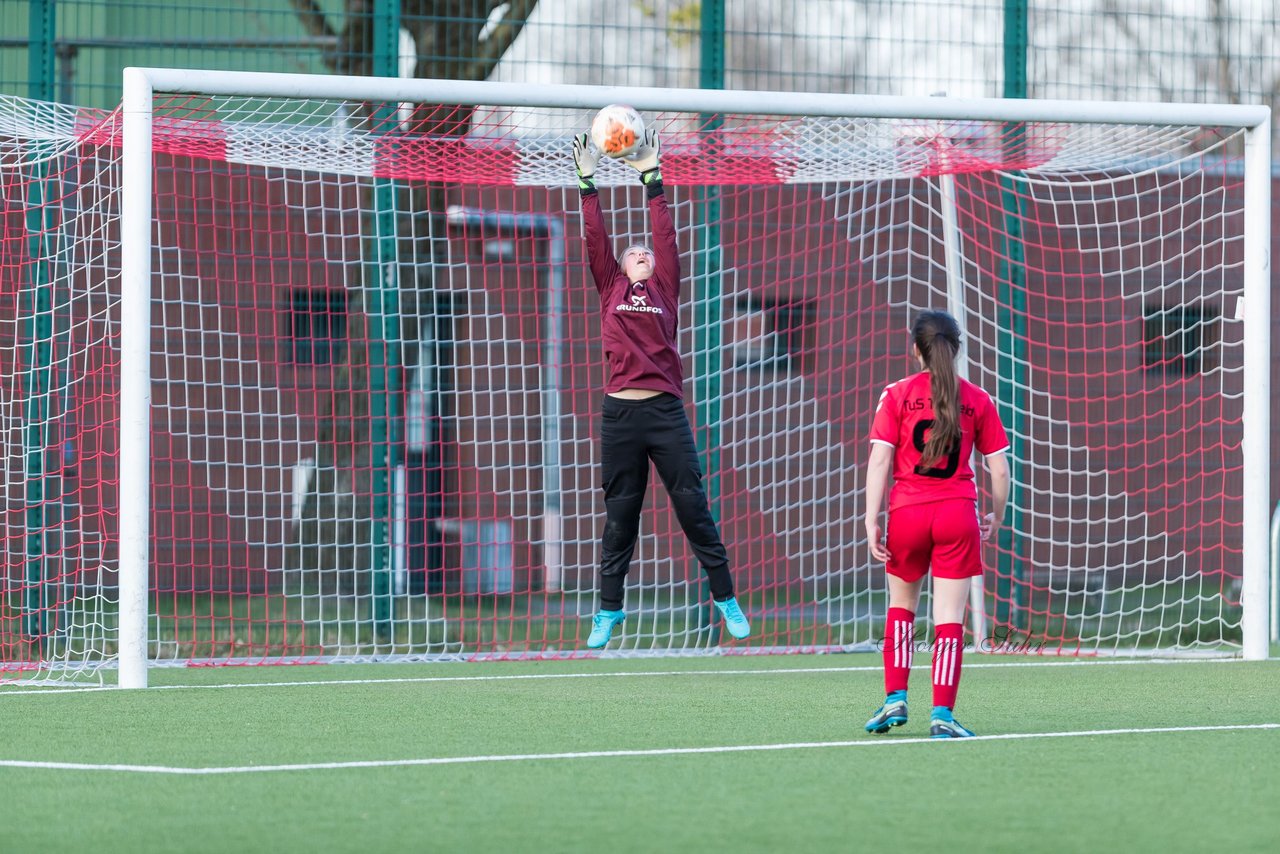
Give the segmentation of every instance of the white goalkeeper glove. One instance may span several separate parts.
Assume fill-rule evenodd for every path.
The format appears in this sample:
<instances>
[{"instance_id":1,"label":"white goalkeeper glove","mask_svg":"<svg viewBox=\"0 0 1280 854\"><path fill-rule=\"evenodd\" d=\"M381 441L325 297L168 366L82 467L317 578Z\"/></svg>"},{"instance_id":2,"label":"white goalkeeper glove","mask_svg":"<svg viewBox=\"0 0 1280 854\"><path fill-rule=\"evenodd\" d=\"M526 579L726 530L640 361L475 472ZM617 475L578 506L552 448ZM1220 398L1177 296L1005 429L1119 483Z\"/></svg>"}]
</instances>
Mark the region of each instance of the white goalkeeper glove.
<instances>
[{"instance_id":1,"label":"white goalkeeper glove","mask_svg":"<svg viewBox=\"0 0 1280 854\"><path fill-rule=\"evenodd\" d=\"M642 183L647 186L662 182L659 160L660 142L657 130L647 129L644 134L643 144L632 154L624 158L625 162L639 171Z\"/></svg>"},{"instance_id":2,"label":"white goalkeeper glove","mask_svg":"<svg viewBox=\"0 0 1280 854\"><path fill-rule=\"evenodd\" d=\"M584 192L590 191L595 189L593 177L600 158L600 152L595 149L589 138L588 134L582 133L573 138L573 153L580 190Z\"/></svg>"}]
</instances>

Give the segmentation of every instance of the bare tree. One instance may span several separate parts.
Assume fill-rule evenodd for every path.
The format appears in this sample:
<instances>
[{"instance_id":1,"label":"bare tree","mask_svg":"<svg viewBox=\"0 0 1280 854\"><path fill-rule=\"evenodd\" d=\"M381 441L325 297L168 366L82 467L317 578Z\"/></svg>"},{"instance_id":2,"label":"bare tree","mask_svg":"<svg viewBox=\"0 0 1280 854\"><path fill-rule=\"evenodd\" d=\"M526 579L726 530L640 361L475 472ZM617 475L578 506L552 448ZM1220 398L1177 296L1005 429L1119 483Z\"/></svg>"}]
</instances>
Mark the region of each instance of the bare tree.
<instances>
[{"instance_id":1,"label":"bare tree","mask_svg":"<svg viewBox=\"0 0 1280 854\"><path fill-rule=\"evenodd\" d=\"M1154 0L1095 0L1090 13L1071 17L1040 15L1030 48L1048 60L1048 71L1035 86L1037 97L1102 97L1128 99L1151 98L1168 101L1243 103L1275 103L1280 92L1280 67L1273 50L1280 33L1280 21L1273 5L1243 0L1209 0L1205 6L1191 9Z\"/></svg>"},{"instance_id":2,"label":"bare tree","mask_svg":"<svg viewBox=\"0 0 1280 854\"><path fill-rule=\"evenodd\" d=\"M413 36L418 58L414 76L421 78L471 80L485 80L519 34L537 4L537 0L401 0L401 26ZM365 75L372 73L373 49L373 0L345 0L342 30L335 29L316 0L289 0L300 22L311 36L333 39L335 47L324 57L326 67L338 74Z\"/></svg>"}]
</instances>

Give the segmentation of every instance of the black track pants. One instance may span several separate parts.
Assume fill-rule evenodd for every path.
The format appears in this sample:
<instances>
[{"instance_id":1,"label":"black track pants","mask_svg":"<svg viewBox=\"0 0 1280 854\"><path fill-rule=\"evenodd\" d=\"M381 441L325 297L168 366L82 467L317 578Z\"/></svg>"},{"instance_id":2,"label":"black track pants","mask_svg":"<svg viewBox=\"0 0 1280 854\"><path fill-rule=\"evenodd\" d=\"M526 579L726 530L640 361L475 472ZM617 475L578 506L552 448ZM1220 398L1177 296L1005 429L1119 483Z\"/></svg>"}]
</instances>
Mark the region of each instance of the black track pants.
<instances>
[{"instance_id":1,"label":"black track pants","mask_svg":"<svg viewBox=\"0 0 1280 854\"><path fill-rule=\"evenodd\" d=\"M735 595L726 552L702 486L702 473L691 429L682 401L669 393L642 400L624 400L605 395L602 418L602 475L607 517L601 545L600 602L602 609L621 610L623 603L624 581L632 559L648 482L650 459L664 484L676 516L698 560L707 573L713 598L720 601Z\"/></svg>"}]
</instances>

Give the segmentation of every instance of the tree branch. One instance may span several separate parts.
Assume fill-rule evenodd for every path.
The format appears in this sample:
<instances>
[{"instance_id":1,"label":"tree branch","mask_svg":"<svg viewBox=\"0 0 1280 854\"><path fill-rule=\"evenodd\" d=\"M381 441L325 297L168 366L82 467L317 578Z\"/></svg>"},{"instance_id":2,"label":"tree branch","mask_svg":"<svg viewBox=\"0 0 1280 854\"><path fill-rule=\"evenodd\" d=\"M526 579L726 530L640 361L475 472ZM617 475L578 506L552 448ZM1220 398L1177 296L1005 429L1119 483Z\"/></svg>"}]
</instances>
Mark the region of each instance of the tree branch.
<instances>
[{"instance_id":1,"label":"tree branch","mask_svg":"<svg viewBox=\"0 0 1280 854\"><path fill-rule=\"evenodd\" d=\"M490 31L484 41L476 43L473 55L473 63L464 70L466 80L483 80L489 77L497 63L518 37L537 3L537 0L510 0L508 9L502 20Z\"/></svg>"},{"instance_id":2,"label":"tree branch","mask_svg":"<svg viewBox=\"0 0 1280 854\"><path fill-rule=\"evenodd\" d=\"M1159 63L1153 62L1150 56L1151 52L1136 28L1130 23L1130 12L1126 9L1120 9L1115 2L1104 2L1100 10L1102 17L1113 21L1118 31L1133 44L1135 51L1141 54L1146 60L1146 66L1150 69L1155 69L1151 72L1163 99L1167 101L1174 100L1174 96L1171 88L1163 79L1159 71Z\"/></svg>"},{"instance_id":3,"label":"tree branch","mask_svg":"<svg viewBox=\"0 0 1280 854\"><path fill-rule=\"evenodd\" d=\"M1211 0L1211 9L1210 16L1214 29L1217 65L1217 74L1219 85L1230 103L1237 104L1241 102L1241 96L1234 79L1231 50L1227 42L1228 14L1221 0Z\"/></svg>"},{"instance_id":4,"label":"tree branch","mask_svg":"<svg viewBox=\"0 0 1280 854\"><path fill-rule=\"evenodd\" d=\"M336 37L335 31L331 28L323 11L314 0L290 0L290 5L294 10L301 25L308 35L315 37Z\"/></svg>"},{"instance_id":5,"label":"tree branch","mask_svg":"<svg viewBox=\"0 0 1280 854\"><path fill-rule=\"evenodd\" d=\"M335 46L338 42L338 36L329 23L326 15L315 0L289 0L299 22L306 33L312 37L330 39ZM341 64L335 48L330 48L323 51L322 60L326 68L335 73Z\"/></svg>"}]
</instances>

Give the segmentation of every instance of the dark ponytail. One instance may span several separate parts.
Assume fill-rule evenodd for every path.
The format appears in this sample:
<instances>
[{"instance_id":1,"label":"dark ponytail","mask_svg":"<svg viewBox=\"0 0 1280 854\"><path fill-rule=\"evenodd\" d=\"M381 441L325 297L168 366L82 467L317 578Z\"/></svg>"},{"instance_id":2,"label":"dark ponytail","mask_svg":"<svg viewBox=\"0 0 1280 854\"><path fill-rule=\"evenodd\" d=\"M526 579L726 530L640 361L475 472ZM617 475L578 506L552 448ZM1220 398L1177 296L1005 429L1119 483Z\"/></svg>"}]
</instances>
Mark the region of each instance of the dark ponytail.
<instances>
[{"instance_id":1,"label":"dark ponytail","mask_svg":"<svg viewBox=\"0 0 1280 854\"><path fill-rule=\"evenodd\" d=\"M943 311L924 311L917 316L912 330L913 340L931 374L931 392L934 421L923 451L920 465L925 468L931 467L958 446L961 438L958 401L958 384L954 362L960 347L960 329L955 319Z\"/></svg>"}]
</instances>

